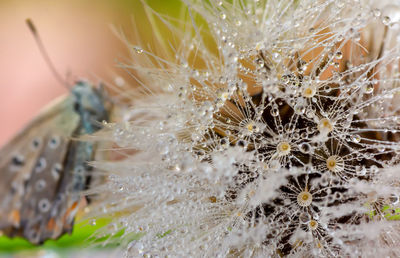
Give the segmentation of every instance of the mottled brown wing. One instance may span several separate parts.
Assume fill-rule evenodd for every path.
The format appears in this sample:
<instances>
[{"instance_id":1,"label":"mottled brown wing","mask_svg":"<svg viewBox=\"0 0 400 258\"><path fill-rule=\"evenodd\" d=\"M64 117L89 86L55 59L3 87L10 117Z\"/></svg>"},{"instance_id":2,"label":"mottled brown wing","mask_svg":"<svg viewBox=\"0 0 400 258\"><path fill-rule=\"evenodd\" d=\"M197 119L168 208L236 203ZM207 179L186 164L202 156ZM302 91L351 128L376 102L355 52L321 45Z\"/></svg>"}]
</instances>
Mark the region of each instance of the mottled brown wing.
<instances>
[{"instance_id":1,"label":"mottled brown wing","mask_svg":"<svg viewBox=\"0 0 400 258\"><path fill-rule=\"evenodd\" d=\"M68 151L71 136L79 124L79 115L75 113L73 107L74 101L71 95L58 100L43 111L11 141L0 150L0 230L10 235L22 235L34 243L40 243L41 237L32 232L37 231L38 224L49 224L48 219L51 205L57 194L57 188L62 177L62 167Z\"/></svg>"}]
</instances>

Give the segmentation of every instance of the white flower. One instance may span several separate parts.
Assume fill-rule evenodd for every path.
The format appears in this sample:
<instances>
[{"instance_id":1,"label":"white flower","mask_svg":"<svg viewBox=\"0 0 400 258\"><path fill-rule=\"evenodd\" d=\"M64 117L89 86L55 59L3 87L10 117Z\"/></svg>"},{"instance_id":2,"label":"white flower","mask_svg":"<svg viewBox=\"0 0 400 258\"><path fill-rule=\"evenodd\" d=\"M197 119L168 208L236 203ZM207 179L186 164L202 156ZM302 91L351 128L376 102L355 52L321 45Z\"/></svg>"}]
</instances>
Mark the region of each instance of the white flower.
<instances>
[{"instance_id":1,"label":"white flower","mask_svg":"<svg viewBox=\"0 0 400 258\"><path fill-rule=\"evenodd\" d=\"M95 215L111 217L114 228L110 234L123 230L124 234L116 240L126 247L126 256L220 257L315 256L341 256L400 255L399 221L393 219L399 211L400 177L390 178L399 163L399 110L396 105L400 89L399 71L400 45L395 36L400 24L385 13L393 9L384 5L378 9L368 0L332 0L325 1L303 0L205 1L185 0L191 19L184 25L193 29L180 30L164 18L158 16L182 42L167 44L160 42L163 50L174 52L175 60L168 55L158 57L142 46L136 54L132 65L143 93L141 97L132 100L132 109L123 114L126 120L107 129L113 141L120 146L135 151L120 161L99 161L95 164L109 174L109 179L92 191L99 194L99 205L91 206Z\"/></svg>"}]
</instances>

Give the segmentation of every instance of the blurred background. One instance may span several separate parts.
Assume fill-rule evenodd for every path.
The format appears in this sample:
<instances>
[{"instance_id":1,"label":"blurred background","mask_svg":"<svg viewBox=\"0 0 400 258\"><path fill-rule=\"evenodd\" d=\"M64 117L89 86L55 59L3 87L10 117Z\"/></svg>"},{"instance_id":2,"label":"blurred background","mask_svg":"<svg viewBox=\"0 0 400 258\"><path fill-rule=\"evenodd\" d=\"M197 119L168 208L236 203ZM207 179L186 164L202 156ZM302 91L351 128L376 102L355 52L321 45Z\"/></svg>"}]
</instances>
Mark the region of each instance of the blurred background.
<instances>
[{"instance_id":1,"label":"blurred background","mask_svg":"<svg viewBox=\"0 0 400 258\"><path fill-rule=\"evenodd\" d=\"M108 82L113 82L117 75L126 75L125 71L117 66L118 61L125 61L129 59L129 51L126 45L120 41L111 28L113 26L127 34L128 38L134 40L133 28L137 28L148 33L141 33L143 38L151 38L151 29L142 22L146 20L144 10L140 0L39 0L0 0L0 117L1 121L0 132L0 147L4 144L38 113L40 109L60 95L68 93L68 90L55 79L39 50L33 36L24 22L28 18L32 19L37 28L49 55L59 73L65 77L69 73L72 79L85 78L95 82L102 80ZM8 255L26 257L34 256L57 257L50 253L40 253L43 248L36 248L21 239L12 240L0 235L0 257ZM44 250L51 248L67 248L79 246L96 228L87 226L74 230L73 235L64 237L60 240L46 243ZM160 12L170 15L176 13L179 4L179 0L152 0L148 2L151 7ZM23 253L25 249L40 250L35 253Z\"/></svg>"},{"instance_id":2,"label":"blurred background","mask_svg":"<svg viewBox=\"0 0 400 258\"><path fill-rule=\"evenodd\" d=\"M0 132L0 146L4 145L6 141L20 129L46 104L59 95L66 93L67 89L58 83L46 64L31 33L26 25L25 20L30 17L35 24L50 57L59 73L65 77L69 73L73 79L85 78L95 82L101 80L112 82L117 74L123 74L123 70L116 67L117 62L128 59L128 51L126 46L120 41L110 27L114 26L117 30L123 30L132 40L133 28L142 26L141 21L145 24L145 14L140 0L47 0L0 0L0 117L1 121ZM153 0L147 1L149 5L158 11L171 15L176 11L178 1ZM142 37L150 37L151 31L147 29L148 33Z\"/></svg>"},{"instance_id":3,"label":"blurred background","mask_svg":"<svg viewBox=\"0 0 400 258\"><path fill-rule=\"evenodd\" d=\"M26 18L32 18L42 38L44 44L59 73L64 77L68 72L74 77L82 77L91 79L98 77L108 80L113 71L116 58L126 55L126 49L110 29L111 25L128 27L132 26L130 17L134 14L136 8L132 1L118 0L111 1L69 0L61 1L41 0L37 1L23 0L1 0L0 5L0 115L2 123L0 130L0 145L2 145L37 113L41 107L48 103L57 96L67 92L67 89L58 83L50 71L38 49L33 37L25 22Z\"/></svg>"}]
</instances>

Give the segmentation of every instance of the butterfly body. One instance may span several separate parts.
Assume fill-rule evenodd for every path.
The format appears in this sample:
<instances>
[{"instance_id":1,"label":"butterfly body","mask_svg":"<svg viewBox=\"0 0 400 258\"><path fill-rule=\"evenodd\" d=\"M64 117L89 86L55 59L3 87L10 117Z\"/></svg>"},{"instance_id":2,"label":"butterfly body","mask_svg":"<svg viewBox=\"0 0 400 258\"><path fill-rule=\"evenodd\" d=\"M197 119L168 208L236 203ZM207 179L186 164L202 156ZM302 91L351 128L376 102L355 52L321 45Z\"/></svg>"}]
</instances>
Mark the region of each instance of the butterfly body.
<instances>
[{"instance_id":1,"label":"butterfly body","mask_svg":"<svg viewBox=\"0 0 400 258\"><path fill-rule=\"evenodd\" d=\"M91 168L86 164L93 159L95 143L78 141L73 139L82 135L94 133L100 129L100 122L109 119L103 92L93 87L89 83L81 81L76 83L68 96L44 111L7 145L0 152L0 229L10 236L21 235L33 243L38 244L50 238L55 239L67 232L71 232L75 215L81 198L81 191L85 189Z\"/></svg>"}]
</instances>

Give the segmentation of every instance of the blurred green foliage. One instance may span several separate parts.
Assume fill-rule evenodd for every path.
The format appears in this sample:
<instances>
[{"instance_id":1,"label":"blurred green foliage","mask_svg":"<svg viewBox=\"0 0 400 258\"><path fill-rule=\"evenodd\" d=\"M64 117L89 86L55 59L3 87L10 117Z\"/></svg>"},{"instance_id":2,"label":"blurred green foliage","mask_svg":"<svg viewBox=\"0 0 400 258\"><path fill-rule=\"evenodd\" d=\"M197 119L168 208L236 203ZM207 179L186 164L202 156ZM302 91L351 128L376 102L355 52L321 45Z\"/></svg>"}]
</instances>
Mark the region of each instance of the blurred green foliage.
<instances>
[{"instance_id":1,"label":"blurred green foliage","mask_svg":"<svg viewBox=\"0 0 400 258\"><path fill-rule=\"evenodd\" d=\"M108 223L108 219L101 219L96 221L96 225L90 225L89 221L85 220L78 223L74 225L73 233L70 235L67 234L63 236L56 240L47 240L44 244L40 246L36 246L21 237L9 238L5 236L0 237L0 251L4 253L12 253L23 250L28 250L36 251L42 249L55 249L72 248L83 247L88 245L88 239L93 235L95 231L104 226Z\"/></svg>"}]
</instances>

